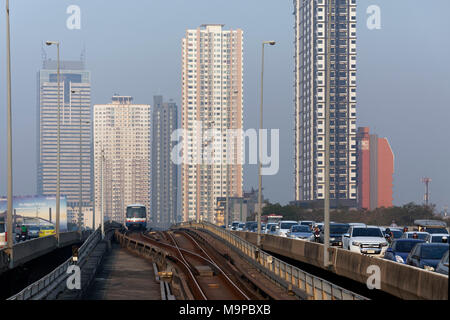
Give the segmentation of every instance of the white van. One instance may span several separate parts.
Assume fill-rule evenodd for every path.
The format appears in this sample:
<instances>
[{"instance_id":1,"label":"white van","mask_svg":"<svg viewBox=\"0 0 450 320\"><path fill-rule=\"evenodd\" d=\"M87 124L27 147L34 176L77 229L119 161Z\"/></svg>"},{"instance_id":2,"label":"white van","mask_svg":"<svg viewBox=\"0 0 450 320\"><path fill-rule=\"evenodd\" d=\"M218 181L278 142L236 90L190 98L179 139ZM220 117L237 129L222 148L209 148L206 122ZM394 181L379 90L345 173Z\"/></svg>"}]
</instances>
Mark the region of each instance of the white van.
<instances>
[{"instance_id":1,"label":"white van","mask_svg":"<svg viewBox=\"0 0 450 320\"><path fill-rule=\"evenodd\" d=\"M284 220L286 221L280 221L277 228L276 235L286 237L287 231L288 233L293 225L298 225L298 222L296 221L288 221Z\"/></svg>"}]
</instances>

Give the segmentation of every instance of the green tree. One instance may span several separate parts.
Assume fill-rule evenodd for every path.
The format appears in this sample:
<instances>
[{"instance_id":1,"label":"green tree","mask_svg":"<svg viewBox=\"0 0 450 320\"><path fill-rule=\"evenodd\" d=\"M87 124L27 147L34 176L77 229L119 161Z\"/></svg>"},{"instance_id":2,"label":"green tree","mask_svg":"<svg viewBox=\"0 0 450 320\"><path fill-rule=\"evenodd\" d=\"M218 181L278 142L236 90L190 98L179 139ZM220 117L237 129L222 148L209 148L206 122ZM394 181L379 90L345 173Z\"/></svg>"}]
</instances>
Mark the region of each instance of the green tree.
<instances>
[{"instance_id":1,"label":"green tree","mask_svg":"<svg viewBox=\"0 0 450 320\"><path fill-rule=\"evenodd\" d=\"M442 217L434 214L435 206L425 206L416 204L411 202L401 206L395 206L387 208L383 207L371 211L365 210L352 210L345 208L332 209L330 213L330 221L347 223L352 222L361 222L370 225L390 225L395 220L396 224L400 226L406 225L409 226L413 225L414 220L421 219L427 219L442 220ZM317 222L323 221L324 215L323 209L305 209L297 206L287 205L283 206L278 203L273 204L267 203L263 210L263 215L272 214L282 215L284 220L313 220Z\"/></svg>"}]
</instances>

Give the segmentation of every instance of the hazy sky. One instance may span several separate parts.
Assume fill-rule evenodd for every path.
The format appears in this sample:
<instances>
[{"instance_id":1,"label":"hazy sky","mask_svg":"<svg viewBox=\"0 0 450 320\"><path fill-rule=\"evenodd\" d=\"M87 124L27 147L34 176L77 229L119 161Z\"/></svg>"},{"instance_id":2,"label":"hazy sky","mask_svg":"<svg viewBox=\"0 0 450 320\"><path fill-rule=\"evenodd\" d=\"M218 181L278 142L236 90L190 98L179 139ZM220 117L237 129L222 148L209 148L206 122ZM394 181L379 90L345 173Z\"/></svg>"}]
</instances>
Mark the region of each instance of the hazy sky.
<instances>
[{"instance_id":1,"label":"hazy sky","mask_svg":"<svg viewBox=\"0 0 450 320\"><path fill-rule=\"evenodd\" d=\"M289 0L130 0L126 1L112 0L11 0L14 162L14 190L16 195L35 194L36 187L36 73L41 66L43 40L61 40L61 59L79 59L82 49L86 48L87 68L92 72L92 104L109 103L112 94L132 95L137 103L153 103L153 94L163 94L166 99L173 98L180 106L181 86L181 40L187 28L195 28L204 23L222 23L227 28L240 28L244 30L244 124L246 128L258 128L260 53L261 41L276 40L278 45L266 49L265 98L265 128L280 128L280 169L277 175L263 177L265 195L272 201L283 203L293 200L294 142L294 87L294 28L293 3ZM370 126L372 132L389 139L395 155L394 204L403 204L410 201L422 202L424 187L420 180L424 176L431 177L431 201L438 204L438 209L450 204L450 65L448 61L450 54L450 0L358 0L357 17L357 126ZM0 194L6 194L6 98L4 1L2 0L0 18ZM81 8L81 30L70 30L66 27L67 7L74 4ZM381 9L381 30L369 30L366 25L368 5L378 5ZM257 184L257 167L247 165L244 171L244 185L246 189ZM56 48L45 48L48 57L56 59Z\"/></svg>"}]
</instances>

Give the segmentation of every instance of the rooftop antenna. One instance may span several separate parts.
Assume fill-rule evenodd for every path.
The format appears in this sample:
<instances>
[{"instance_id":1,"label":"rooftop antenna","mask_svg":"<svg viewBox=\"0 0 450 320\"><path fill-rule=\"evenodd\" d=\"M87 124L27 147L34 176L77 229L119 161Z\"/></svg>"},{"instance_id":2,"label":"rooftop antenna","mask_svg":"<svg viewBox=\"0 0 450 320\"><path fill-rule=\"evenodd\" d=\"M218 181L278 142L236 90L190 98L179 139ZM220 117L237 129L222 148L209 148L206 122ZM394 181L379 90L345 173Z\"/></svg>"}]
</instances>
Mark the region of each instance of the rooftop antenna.
<instances>
[{"instance_id":1,"label":"rooftop antenna","mask_svg":"<svg viewBox=\"0 0 450 320\"><path fill-rule=\"evenodd\" d=\"M423 176L422 181L425 185L425 193L424 197L425 205L427 208L429 204L429 184L431 183L432 179L428 177L424 177Z\"/></svg>"}]
</instances>

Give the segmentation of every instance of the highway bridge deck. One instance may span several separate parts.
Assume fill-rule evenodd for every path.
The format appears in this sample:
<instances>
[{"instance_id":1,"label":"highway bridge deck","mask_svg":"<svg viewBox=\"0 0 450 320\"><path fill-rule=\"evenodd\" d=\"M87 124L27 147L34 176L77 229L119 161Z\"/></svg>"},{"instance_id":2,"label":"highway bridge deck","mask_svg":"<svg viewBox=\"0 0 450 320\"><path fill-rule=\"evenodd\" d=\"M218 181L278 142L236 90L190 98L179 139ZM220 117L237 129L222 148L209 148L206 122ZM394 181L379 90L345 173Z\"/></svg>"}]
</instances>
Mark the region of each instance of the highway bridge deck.
<instances>
[{"instance_id":1,"label":"highway bridge deck","mask_svg":"<svg viewBox=\"0 0 450 320\"><path fill-rule=\"evenodd\" d=\"M114 243L113 242L111 251L104 259L101 269L94 279L92 286L84 299L91 300L160 300L161 296L160 285L155 279L153 267L151 262L136 255Z\"/></svg>"}]
</instances>

